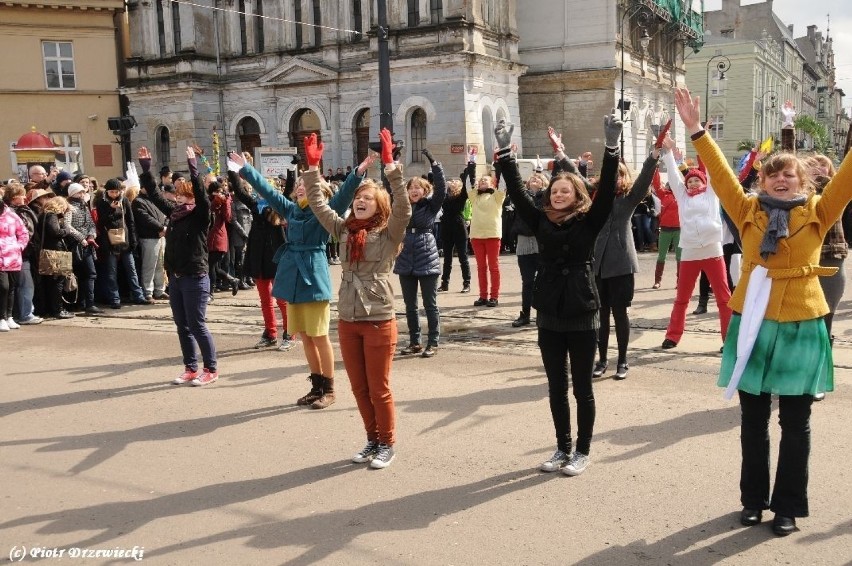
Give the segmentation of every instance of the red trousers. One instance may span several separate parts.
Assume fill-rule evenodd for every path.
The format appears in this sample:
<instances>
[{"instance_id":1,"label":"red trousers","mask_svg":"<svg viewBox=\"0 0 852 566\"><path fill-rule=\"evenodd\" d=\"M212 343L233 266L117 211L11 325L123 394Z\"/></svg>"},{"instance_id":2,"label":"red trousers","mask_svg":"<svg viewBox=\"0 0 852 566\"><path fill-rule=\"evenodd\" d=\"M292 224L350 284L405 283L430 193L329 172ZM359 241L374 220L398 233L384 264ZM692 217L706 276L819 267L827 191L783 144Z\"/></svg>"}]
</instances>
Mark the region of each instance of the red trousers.
<instances>
[{"instance_id":1,"label":"red trousers","mask_svg":"<svg viewBox=\"0 0 852 566\"><path fill-rule=\"evenodd\" d=\"M488 275L490 274L491 281L490 292L490 298L499 300L500 281L499 258L501 243L501 238L475 238L470 240L476 258L479 292L480 299L489 299Z\"/></svg>"},{"instance_id":2,"label":"red trousers","mask_svg":"<svg viewBox=\"0 0 852 566\"><path fill-rule=\"evenodd\" d=\"M724 259L722 256L703 260L681 261L677 283L676 296L666 334L666 338L678 344L684 331L687 308L693 293L695 285L701 271L705 272L712 287L719 315L722 339L724 343L732 312L728 304L731 296L727 281L727 274Z\"/></svg>"},{"instance_id":3,"label":"red trousers","mask_svg":"<svg viewBox=\"0 0 852 566\"><path fill-rule=\"evenodd\" d=\"M384 321L360 321L356 322L338 321L338 334L343 363L348 375L353 393L369 440L391 445L395 444L395 408L390 385L390 370L397 342L397 324L395 319Z\"/></svg>"},{"instance_id":4,"label":"red trousers","mask_svg":"<svg viewBox=\"0 0 852 566\"><path fill-rule=\"evenodd\" d=\"M262 316L264 321L265 333L268 338L273 339L277 339L277 324L271 291L273 283L273 279L255 279L256 287L261 303ZM287 330L287 311L286 313L287 302L280 299L275 299L282 315L283 325L283 331L286 336Z\"/></svg>"}]
</instances>

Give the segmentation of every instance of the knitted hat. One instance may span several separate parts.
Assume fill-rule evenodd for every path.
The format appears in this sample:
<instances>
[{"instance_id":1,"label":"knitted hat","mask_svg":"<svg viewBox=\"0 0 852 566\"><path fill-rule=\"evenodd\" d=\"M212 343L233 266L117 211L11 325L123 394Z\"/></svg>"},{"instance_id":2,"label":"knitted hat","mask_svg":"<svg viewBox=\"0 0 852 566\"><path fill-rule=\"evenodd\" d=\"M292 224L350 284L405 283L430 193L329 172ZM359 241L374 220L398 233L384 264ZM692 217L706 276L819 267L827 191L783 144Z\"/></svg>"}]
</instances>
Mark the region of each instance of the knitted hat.
<instances>
[{"instance_id":1,"label":"knitted hat","mask_svg":"<svg viewBox=\"0 0 852 566\"><path fill-rule=\"evenodd\" d=\"M159 173L160 177L166 176L167 175L171 175L171 171L170 166L166 165L161 168Z\"/></svg>"},{"instance_id":2,"label":"knitted hat","mask_svg":"<svg viewBox=\"0 0 852 566\"><path fill-rule=\"evenodd\" d=\"M698 177L703 186L707 184L707 180L706 176L704 172L697 168L690 168L684 175L684 184L692 177Z\"/></svg>"},{"instance_id":3,"label":"knitted hat","mask_svg":"<svg viewBox=\"0 0 852 566\"><path fill-rule=\"evenodd\" d=\"M81 185L77 183L71 183L68 187L67 192L69 198L73 197L78 194L86 191L86 189Z\"/></svg>"},{"instance_id":4,"label":"knitted hat","mask_svg":"<svg viewBox=\"0 0 852 566\"><path fill-rule=\"evenodd\" d=\"M62 171L57 174L56 181L57 185L61 185L64 181L72 181L73 177L72 174L66 171Z\"/></svg>"}]
</instances>

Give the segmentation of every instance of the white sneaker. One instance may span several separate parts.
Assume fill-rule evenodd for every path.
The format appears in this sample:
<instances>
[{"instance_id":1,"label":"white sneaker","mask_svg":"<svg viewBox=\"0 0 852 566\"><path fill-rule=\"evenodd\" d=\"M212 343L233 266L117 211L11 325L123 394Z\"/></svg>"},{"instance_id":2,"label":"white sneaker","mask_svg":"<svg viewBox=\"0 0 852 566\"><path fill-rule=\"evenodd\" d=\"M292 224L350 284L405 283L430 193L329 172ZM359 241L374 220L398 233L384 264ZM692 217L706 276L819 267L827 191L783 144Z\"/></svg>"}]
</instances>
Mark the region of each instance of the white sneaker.
<instances>
[{"instance_id":1,"label":"white sneaker","mask_svg":"<svg viewBox=\"0 0 852 566\"><path fill-rule=\"evenodd\" d=\"M571 476L577 476L583 473L589 464L589 456L575 451L566 465L562 468L562 472L566 475Z\"/></svg>"},{"instance_id":2,"label":"white sneaker","mask_svg":"<svg viewBox=\"0 0 852 566\"><path fill-rule=\"evenodd\" d=\"M10 328L6 319L0 319L0 332L6 332L10 331Z\"/></svg>"},{"instance_id":3,"label":"white sneaker","mask_svg":"<svg viewBox=\"0 0 852 566\"><path fill-rule=\"evenodd\" d=\"M30 318L18 321L18 324L23 325L34 325L41 324L45 320L41 317L35 316L31 316Z\"/></svg>"},{"instance_id":4,"label":"white sneaker","mask_svg":"<svg viewBox=\"0 0 852 566\"><path fill-rule=\"evenodd\" d=\"M288 351L294 347L296 343L294 339L285 335L282 339L278 347L278 350L284 352Z\"/></svg>"},{"instance_id":5,"label":"white sneaker","mask_svg":"<svg viewBox=\"0 0 852 566\"><path fill-rule=\"evenodd\" d=\"M376 452L370 463L371 468L378 469L382 469L388 467L394 459L395 455L393 447L387 444L379 443L376 449Z\"/></svg>"},{"instance_id":6,"label":"white sneaker","mask_svg":"<svg viewBox=\"0 0 852 566\"><path fill-rule=\"evenodd\" d=\"M10 318L6 319L7 326L8 324L9 329L14 330L19 329L20 327L14 320L11 316Z\"/></svg>"},{"instance_id":7,"label":"white sneaker","mask_svg":"<svg viewBox=\"0 0 852 566\"><path fill-rule=\"evenodd\" d=\"M558 449L553 454L550 459L544 462L540 466L540 470L546 472L556 472L563 468L569 462L569 455Z\"/></svg>"}]
</instances>

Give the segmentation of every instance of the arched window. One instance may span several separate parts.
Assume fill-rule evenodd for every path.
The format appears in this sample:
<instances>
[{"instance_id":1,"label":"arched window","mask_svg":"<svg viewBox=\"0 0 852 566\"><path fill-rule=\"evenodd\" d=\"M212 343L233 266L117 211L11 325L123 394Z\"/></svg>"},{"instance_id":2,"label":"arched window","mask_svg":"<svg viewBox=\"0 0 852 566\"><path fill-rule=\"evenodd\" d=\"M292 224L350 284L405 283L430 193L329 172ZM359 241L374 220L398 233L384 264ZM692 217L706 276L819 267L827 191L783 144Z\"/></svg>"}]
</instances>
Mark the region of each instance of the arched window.
<instances>
[{"instance_id":1,"label":"arched window","mask_svg":"<svg viewBox=\"0 0 852 566\"><path fill-rule=\"evenodd\" d=\"M368 107L359 112L356 116L354 123L355 155L355 163L359 163L367 157L369 140L370 126L370 111Z\"/></svg>"},{"instance_id":2,"label":"arched window","mask_svg":"<svg viewBox=\"0 0 852 566\"><path fill-rule=\"evenodd\" d=\"M412 152L411 153L411 163L418 163L423 161L422 151L426 146L426 133L427 119L425 111L420 108L416 108L411 115L411 137L410 135Z\"/></svg>"},{"instance_id":3,"label":"arched window","mask_svg":"<svg viewBox=\"0 0 852 566\"><path fill-rule=\"evenodd\" d=\"M488 108L483 108L482 113L483 140L484 144L485 157L486 161L491 159L494 151L494 139L493 135L494 127L491 112Z\"/></svg>"},{"instance_id":4,"label":"arched window","mask_svg":"<svg viewBox=\"0 0 852 566\"><path fill-rule=\"evenodd\" d=\"M170 149L170 134L169 129L165 126L161 126L156 130L155 147L155 152L156 164L161 167L170 165L170 160L171 156Z\"/></svg>"},{"instance_id":5,"label":"arched window","mask_svg":"<svg viewBox=\"0 0 852 566\"><path fill-rule=\"evenodd\" d=\"M304 147L304 138L308 136L312 133L316 133L319 143L321 140L321 134L320 130L321 124L319 119L311 109L301 109L294 114L290 124L290 130L289 135L291 146L296 147L303 163L307 163Z\"/></svg>"},{"instance_id":6,"label":"arched window","mask_svg":"<svg viewBox=\"0 0 852 566\"><path fill-rule=\"evenodd\" d=\"M251 117L245 117L238 123L237 130L237 134L240 147L240 151L252 153L254 148L261 146L260 128L256 120Z\"/></svg>"}]
</instances>

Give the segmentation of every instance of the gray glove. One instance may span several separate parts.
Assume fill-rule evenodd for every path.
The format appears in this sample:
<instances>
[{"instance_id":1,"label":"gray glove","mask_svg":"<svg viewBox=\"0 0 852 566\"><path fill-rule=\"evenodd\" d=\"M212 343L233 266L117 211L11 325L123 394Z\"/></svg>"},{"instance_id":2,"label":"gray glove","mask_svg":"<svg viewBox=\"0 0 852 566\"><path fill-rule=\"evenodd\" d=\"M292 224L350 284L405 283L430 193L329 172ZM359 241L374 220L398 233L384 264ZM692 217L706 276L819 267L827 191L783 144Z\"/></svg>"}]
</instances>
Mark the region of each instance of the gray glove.
<instances>
[{"instance_id":1,"label":"gray glove","mask_svg":"<svg viewBox=\"0 0 852 566\"><path fill-rule=\"evenodd\" d=\"M507 123L505 119L501 119L495 128L494 131L498 146L498 150L511 147L511 140L514 129L514 125L510 123Z\"/></svg>"},{"instance_id":2,"label":"gray glove","mask_svg":"<svg viewBox=\"0 0 852 566\"><path fill-rule=\"evenodd\" d=\"M623 123L614 112L604 118L605 145L609 148L615 148L619 147L619 142L623 127Z\"/></svg>"}]
</instances>

